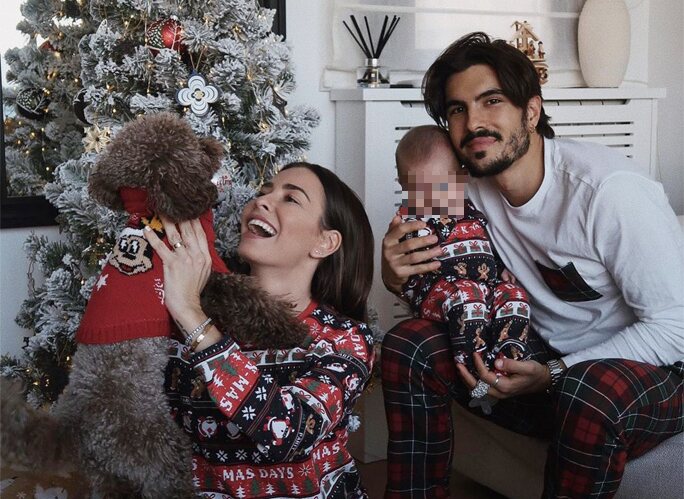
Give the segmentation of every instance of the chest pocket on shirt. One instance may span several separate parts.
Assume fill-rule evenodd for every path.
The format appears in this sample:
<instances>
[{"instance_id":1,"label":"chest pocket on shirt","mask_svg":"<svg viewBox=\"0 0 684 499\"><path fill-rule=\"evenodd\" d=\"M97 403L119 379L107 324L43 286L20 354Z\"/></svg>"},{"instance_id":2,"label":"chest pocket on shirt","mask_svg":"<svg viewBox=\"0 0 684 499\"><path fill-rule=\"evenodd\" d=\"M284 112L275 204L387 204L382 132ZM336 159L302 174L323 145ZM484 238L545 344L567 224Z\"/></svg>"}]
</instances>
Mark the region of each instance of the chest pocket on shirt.
<instances>
[{"instance_id":1,"label":"chest pocket on shirt","mask_svg":"<svg viewBox=\"0 0 684 499\"><path fill-rule=\"evenodd\" d=\"M546 284L555 295L562 300L570 302L577 302L592 301L601 298L602 294L593 289L589 286L578 272L572 262L559 269L554 269L547 267L536 261L534 261L541 274Z\"/></svg>"}]
</instances>

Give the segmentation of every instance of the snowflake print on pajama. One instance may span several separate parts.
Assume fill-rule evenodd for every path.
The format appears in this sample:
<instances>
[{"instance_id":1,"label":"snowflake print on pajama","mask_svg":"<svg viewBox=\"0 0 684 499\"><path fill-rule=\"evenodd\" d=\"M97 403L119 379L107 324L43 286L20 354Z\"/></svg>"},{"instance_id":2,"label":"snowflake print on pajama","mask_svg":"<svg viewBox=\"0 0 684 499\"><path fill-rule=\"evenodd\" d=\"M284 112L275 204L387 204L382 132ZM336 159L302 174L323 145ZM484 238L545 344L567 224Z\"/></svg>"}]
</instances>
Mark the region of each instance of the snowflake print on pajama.
<instances>
[{"instance_id":1,"label":"snowflake print on pajama","mask_svg":"<svg viewBox=\"0 0 684 499\"><path fill-rule=\"evenodd\" d=\"M229 337L198 354L190 355L186 347L175 339L171 340L171 358L166 375L166 389L175 419L187 432L195 435L199 446L194 454L193 477L201 497L224 499L239 497L328 498L364 497L358 471L346 447L348 436L347 424L354 404L369 379L373 361L372 335L367 325L344 318L328 307L312 304L299 318L309 327L310 341L307 347L287 350L244 350Z\"/></svg>"}]
</instances>

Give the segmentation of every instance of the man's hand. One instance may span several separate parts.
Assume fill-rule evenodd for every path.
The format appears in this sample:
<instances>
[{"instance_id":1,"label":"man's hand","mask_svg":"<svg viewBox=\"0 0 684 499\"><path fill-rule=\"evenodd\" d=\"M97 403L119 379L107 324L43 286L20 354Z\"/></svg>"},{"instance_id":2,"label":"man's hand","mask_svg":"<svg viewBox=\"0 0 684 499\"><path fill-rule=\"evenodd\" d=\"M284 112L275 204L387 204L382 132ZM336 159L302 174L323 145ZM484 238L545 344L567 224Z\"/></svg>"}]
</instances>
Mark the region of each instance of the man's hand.
<instances>
[{"instance_id":1,"label":"man's hand","mask_svg":"<svg viewBox=\"0 0 684 499\"><path fill-rule=\"evenodd\" d=\"M532 360L522 361L517 361L505 358L495 360L495 366L497 370L506 372L507 376L500 376L497 383L497 374L487 369L479 354L475 353L473 359L479 379L490 385L488 395L501 399L513 397L525 394L542 392L550 386L551 378L547 366ZM457 364L458 373L470 391L475 387L477 380L466 368L463 364Z\"/></svg>"},{"instance_id":2,"label":"man's hand","mask_svg":"<svg viewBox=\"0 0 684 499\"><path fill-rule=\"evenodd\" d=\"M382 243L382 263L381 268L383 282L388 290L395 294L399 294L403 285L411 275L426 273L439 269L441 262L432 260L443 254L439 246L426 250L424 248L435 244L439 241L436 235L412 238L400 242L400 239L409 233L417 231L425 227L425 222L421 221L402 222L401 216L397 215L391 221Z\"/></svg>"}]
</instances>

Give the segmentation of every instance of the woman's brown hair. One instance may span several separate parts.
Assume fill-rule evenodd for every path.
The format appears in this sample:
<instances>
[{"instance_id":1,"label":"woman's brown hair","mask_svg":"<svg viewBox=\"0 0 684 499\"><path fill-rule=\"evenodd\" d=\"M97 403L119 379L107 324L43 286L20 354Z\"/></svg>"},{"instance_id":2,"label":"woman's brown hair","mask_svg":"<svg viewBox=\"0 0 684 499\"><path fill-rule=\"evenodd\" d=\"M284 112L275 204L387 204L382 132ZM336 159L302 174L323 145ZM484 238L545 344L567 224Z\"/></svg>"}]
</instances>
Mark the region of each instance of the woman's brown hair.
<instances>
[{"instance_id":1,"label":"woman's brown hair","mask_svg":"<svg viewBox=\"0 0 684 499\"><path fill-rule=\"evenodd\" d=\"M319 165L303 162L296 162L284 166L282 170L294 168L305 168L315 174L321 183L325 194L325 206L320 227L325 230L338 230L342 237L341 246L337 251L321 261L313 277L312 286L312 295L319 303L331 306L339 312L353 319L366 322L368 318L367 301L372 282L374 250L373 235L368 218L362 203L353 190L331 171Z\"/></svg>"}]
</instances>

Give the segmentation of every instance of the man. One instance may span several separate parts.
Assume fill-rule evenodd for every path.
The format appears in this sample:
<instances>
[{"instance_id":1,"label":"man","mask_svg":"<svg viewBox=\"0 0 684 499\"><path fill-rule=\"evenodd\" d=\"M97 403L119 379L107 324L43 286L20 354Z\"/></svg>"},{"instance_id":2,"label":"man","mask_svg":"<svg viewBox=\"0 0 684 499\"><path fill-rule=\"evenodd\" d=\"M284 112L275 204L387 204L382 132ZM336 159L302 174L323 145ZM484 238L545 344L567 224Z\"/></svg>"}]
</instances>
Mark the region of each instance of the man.
<instances>
[{"instance_id":1,"label":"man","mask_svg":"<svg viewBox=\"0 0 684 499\"><path fill-rule=\"evenodd\" d=\"M508 374L500 377L476 357L477 377L453 363L446 330L438 324L416 319L403 322L387 333L382 350L383 389L389 429L387 497L447 497L451 444L450 400L463 404L486 395L499 400L488 419L517 432L551 439L545 474L544 497L612 497L619 485L626 460L639 456L684 428L684 239L660 184L640 175L630 160L603 146L556 139L542 105L540 84L532 63L523 54L500 39L493 41L484 33L472 33L452 44L428 69L423 83L427 112L448 131L457 156L473 178L469 185L470 200L489 218L489 233L505 264L529 292L532 324L543 341L531 342L532 360L499 359L495 368ZM387 288L398 294L409 275L439 269L434 236L400 241L405 234L423 228L423 222L403 223L395 216L383 241L383 279Z\"/></svg>"}]
</instances>

